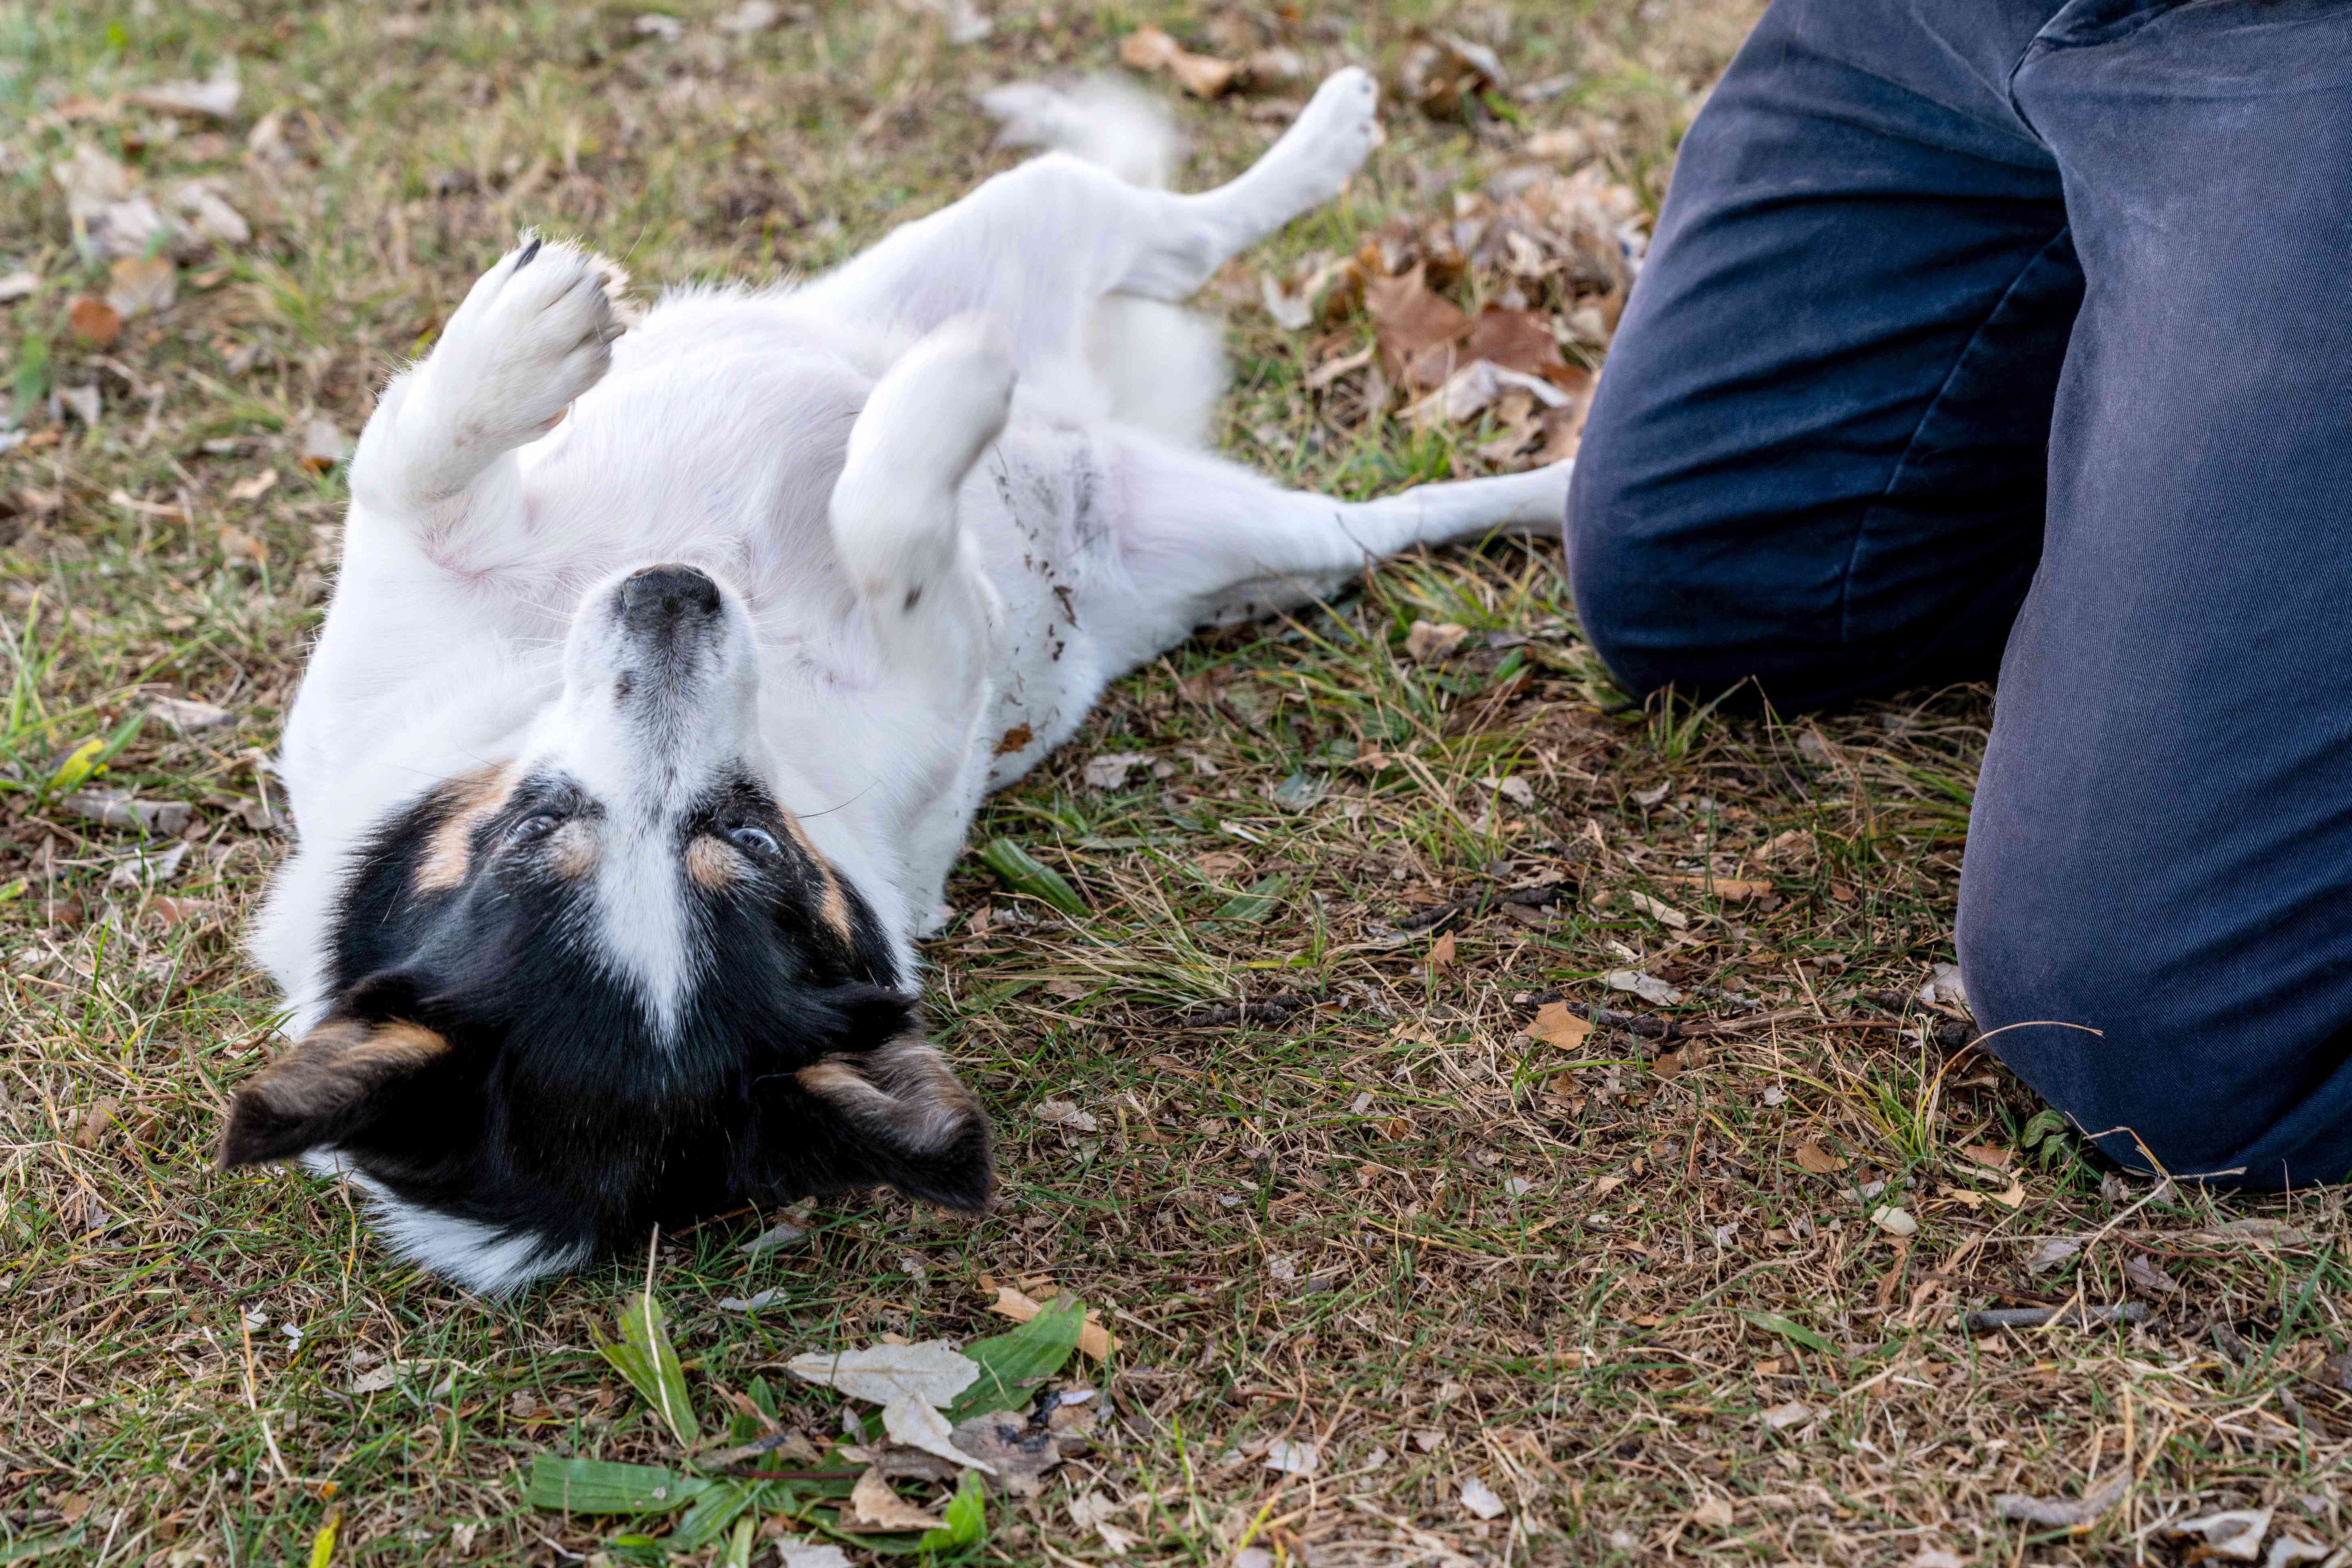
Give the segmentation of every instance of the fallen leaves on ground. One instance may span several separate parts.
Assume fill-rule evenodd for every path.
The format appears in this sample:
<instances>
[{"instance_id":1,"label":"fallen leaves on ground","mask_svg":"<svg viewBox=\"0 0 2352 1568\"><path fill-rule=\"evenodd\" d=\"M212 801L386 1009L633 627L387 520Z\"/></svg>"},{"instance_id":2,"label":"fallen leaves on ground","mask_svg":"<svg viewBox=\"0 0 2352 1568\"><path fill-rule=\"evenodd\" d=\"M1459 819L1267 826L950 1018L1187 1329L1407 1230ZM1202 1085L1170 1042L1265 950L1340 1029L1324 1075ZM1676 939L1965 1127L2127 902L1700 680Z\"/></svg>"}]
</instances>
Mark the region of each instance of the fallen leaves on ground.
<instances>
[{"instance_id":1,"label":"fallen leaves on ground","mask_svg":"<svg viewBox=\"0 0 2352 1568\"><path fill-rule=\"evenodd\" d=\"M1592 1024L1570 1011L1564 1003L1553 1002L1539 1007L1530 1032L1536 1038L1562 1050L1574 1050L1592 1031Z\"/></svg>"},{"instance_id":2,"label":"fallen leaves on ground","mask_svg":"<svg viewBox=\"0 0 2352 1568\"><path fill-rule=\"evenodd\" d=\"M993 1475L996 1468L988 1461L967 1453L956 1447L951 1430L934 1405L912 1395L902 1395L887 1404L883 1414L884 1431L891 1441Z\"/></svg>"},{"instance_id":3,"label":"fallen leaves on ground","mask_svg":"<svg viewBox=\"0 0 2352 1568\"><path fill-rule=\"evenodd\" d=\"M906 1501L889 1486L878 1468L868 1468L856 1481L841 1519L844 1528L889 1532L926 1531L941 1526L941 1518Z\"/></svg>"},{"instance_id":4,"label":"fallen leaves on ground","mask_svg":"<svg viewBox=\"0 0 2352 1568\"><path fill-rule=\"evenodd\" d=\"M1027 1323L1045 1310L1045 1303L1060 1294L1055 1287L1039 1287L1045 1294L1043 1300L1034 1299L1012 1286L994 1286L994 1296L988 1310L1018 1323ZM1076 1341L1076 1350L1094 1361L1104 1361L1117 1347L1118 1340L1108 1331L1096 1310L1086 1311Z\"/></svg>"},{"instance_id":5,"label":"fallen leaves on ground","mask_svg":"<svg viewBox=\"0 0 2352 1568\"><path fill-rule=\"evenodd\" d=\"M1203 100L1215 100L1235 85L1243 68L1234 62L1188 51L1161 28L1147 25L1126 36L1119 44L1120 61L1132 68L1148 73L1165 70L1189 93Z\"/></svg>"},{"instance_id":6,"label":"fallen leaves on ground","mask_svg":"<svg viewBox=\"0 0 2352 1568\"><path fill-rule=\"evenodd\" d=\"M1396 82L1401 96L1433 119L1456 119L1484 94L1504 86L1504 71L1492 49L1450 33L1434 32L1417 38L1408 47L1400 65Z\"/></svg>"},{"instance_id":7,"label":"fallen leaves on ground","mask_svg":"<svg viewBox=\"0 0 2352 1568\"><path fill-rule=\"evenodd\" d=\"M2116 1473L2080 1499L2048 1498L2015 1493L1998 1494L1994 1500L1995 1511L2001 1519L2053 1528L2071 1528L2090 1523L2103 1516L2120 1500L2131 1479L2129 1470Z\"/></svg>"},{"instance_id":8,"label":"fallen leaves on ground","mask_svg":"<svg viewBox=\"0 0 2352 1568\"><path fill-rule=\"evenodd\" d=\"M949 1405L979 1377L979 1367L943 1339L900 1345L879 1344L857 1351L803 1353L786 1362L786 1369L796 1377L869 1403L886 1405L901 1397L913 1396L938 1406Z\"/></svg>"}]
</instances>

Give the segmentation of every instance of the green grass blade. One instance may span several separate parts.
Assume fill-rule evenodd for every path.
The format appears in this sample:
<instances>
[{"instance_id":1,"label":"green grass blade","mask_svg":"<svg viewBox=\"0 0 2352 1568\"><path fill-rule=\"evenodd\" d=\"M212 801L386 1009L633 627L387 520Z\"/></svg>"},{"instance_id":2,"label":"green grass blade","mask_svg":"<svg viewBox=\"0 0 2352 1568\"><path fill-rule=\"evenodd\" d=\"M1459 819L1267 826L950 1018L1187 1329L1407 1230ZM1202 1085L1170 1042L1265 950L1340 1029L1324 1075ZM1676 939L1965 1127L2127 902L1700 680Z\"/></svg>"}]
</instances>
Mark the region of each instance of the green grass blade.
<instances>
[{"instance_id":1,"label":"green grass blade","mask_svg":"<svg viewBox=\"0 0 2352 1568\"><path fill-rule=\"evenodd\" d=\"M962 1353L980 1366L982 1375L950 1405L945 1415L950 1425L975 1415L1015 1407L1024 1403L1037 1385L1059 1372L1075 1352L1084 1322L1085 1304L1073 1294L1065 1293L1045 1303L1036 1316L1011 1331L968 1344Z\"/></svg>"},{"instance_id":2,"label":"green grass blade","mask_svg":"<svg viewBox=\"0 0 2352 1568\"><path fill-rule=\"evenodd\" d=\"M680 1363L666 1329L666 1313L648 1293L640 1292L628 1299L618 1321L620 1341L598 1342L598 1352L622 1373L678 1439L689 1447L698 1441L699 1428Z\"/></svg>"},{"instance_id":3,"label":"green grass blade","mask_svg":"<svg viewBox=\"0 0 2352 1568\"><path fill-rule=\"evenodd\" d=\"M986 1534L984 1492L978 1474L968 1470L962 1475L957 1493L944 1510L942 1525L926 1531L916 1543L919 1551L935 1552L965 1548L978 1544Z\"/></svg>"},{"instance_id":4,"label":"green grass blade","mask_svg":"<svg viewBox=\"0 0 2352 1568\"><path fill-rule=\"evenodd\" d=\"M672 1510L695 1500L713 1484L698 1478L682 1477L664 1468L541 1455L534 1458L526 1500L530 1507L591 1514L639 1514Z\"/></svg>"},{"instance_id":5,"label":"green grass blade","mask_svg":"<svg viewBox=\"0 0 2352 1568\"><path fill-rule=\"evenodd\" d=\"M1785 1317L1767 1311L1741 1309L1738 1314L1754 1326L1787 1339L1797 1344L1832 1356L1843 1356L1843 1352L1824 1336Z\"/></svg>"},{"instance_id":6,"label":"green grass blade","mask_svg":"<svg viewBox=\"0 0 2352 1568\"><path fill-rule=\"evenodd\" d=\"M992 839L981 851L981 858L1015 891L1041 899L1066 914L1083 917L1090 911L1076 891L1060 874L1036 859L1022 846L1004 837Z\"/></svg>"}]
</instances>

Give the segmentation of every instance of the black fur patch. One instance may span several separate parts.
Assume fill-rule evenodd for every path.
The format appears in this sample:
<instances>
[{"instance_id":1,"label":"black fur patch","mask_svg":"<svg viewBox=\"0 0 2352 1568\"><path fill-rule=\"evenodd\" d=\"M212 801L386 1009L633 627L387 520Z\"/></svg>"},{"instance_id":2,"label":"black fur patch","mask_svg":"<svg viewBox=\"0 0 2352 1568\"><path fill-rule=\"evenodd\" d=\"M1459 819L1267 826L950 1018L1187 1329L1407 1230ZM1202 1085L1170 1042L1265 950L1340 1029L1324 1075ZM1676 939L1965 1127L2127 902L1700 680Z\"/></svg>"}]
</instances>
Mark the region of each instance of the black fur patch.
<instances>
[{"instance_id":1,"label":"black fur patch","mask_svg":"<svg viewBox=\"0 0 2352 1568\"><path fill-rule=\"evenodd\" d=\"M410 1024L446 1040L448 1048L353 1096L319 1095L335 1112L310 1138L272 1121L268 1159L326 1143L404 1201L511 1234L541 1237L545 1252L600 1255L641 1245L650 1224L682 1225L733 1207L882 1184L950 1207L984 1207L992 1186L986 1122L950 1079L947 1113L890 1118L810 1090L795 1075L828 1059L903 1088L933 1080L892 1068L920 1025L873 910L816 856L756 782L745 776L716 787L674 826L695 972L671 1031L662 1032L634 986L594 952L593 879L567 880L538 854L531 834L544 818L595 812L563 778L525 777L498 810L473 825L464 881L420 893L416 877L428 844L467 804L458 786L444 786L386 824L356 856L332 942L332 975L341 1001L327 1028ZM685 853L705 834L741 846L745 868L713 889L686 878Z\"/></svg>"}]
</instances>

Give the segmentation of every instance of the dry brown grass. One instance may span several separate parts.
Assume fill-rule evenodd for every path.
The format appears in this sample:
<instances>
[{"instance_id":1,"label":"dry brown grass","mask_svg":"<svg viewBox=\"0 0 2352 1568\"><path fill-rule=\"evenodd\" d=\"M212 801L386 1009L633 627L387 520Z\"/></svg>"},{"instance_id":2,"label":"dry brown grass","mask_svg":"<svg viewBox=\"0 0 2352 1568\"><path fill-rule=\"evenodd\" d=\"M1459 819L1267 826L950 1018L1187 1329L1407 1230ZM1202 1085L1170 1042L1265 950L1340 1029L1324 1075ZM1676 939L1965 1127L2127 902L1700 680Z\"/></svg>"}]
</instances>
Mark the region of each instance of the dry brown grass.
<instances>
[{"instance_id":1,"label":"dry brown grass","mask_svg":"<svg viewBox=\"0 0 2352 1568\"><path fill-rule=\"evenodd\" d=\"M978 1224L881 1199L824 1209L806 1245L748 1259L749 1215L664 1241L656 1276L699 1385L740 1390L803 1348L990 1331L977 1281L1045 1275L1101 1306L1119 1338L1092 1444L1036 1500L992 1506L990 1561L1058 1564L1110 1555L1071 1504L1097 1495L1141 1562L1482 1563L2188 1563L2168 1521L2232 1505L2274 1508L2280 1536L2344 1537L2348 1287L2341 1194L2230 1203L2104 1176L1978 1047L1959 1008L1918 1000L1948 935L1987 696L1953 690L1787 727L1624 705L1580 639L1554 557L1510 545L1399 563L1329 611L1201 642L1117 689L1080 742L992 809L975 835L1019 839L1081 888L1091 913L1066 920L968 864L929 989L942 1034L998 1120L1008 1203ZM956 47L937 17L888 5L804 7L774 31L723 37L696 4L676 45L636 34L637 8L24 5L0 5L0 267L43 279L0 326L15 374L40 336L58 385L100 388L102 423L44 427L0 458L0 621L7 634L0 920L8 1047L0 1061L0 1558L218 1564L301 1561L331 1515L337 1562L635 1560L610 1522L528 1510L520 1478L538 1453L672 1461L677 1455L591 1350L634 1266L486 1306L384 1259L333 1187L209 1169L223 1092L268 1054L272 1005L234 941L279 850L261 771L332 565L341 483L297 461L312 417L355 431L385 366L423 345L475 271L524 222L582 232L652 282L824 266L999 165L965 89L1014 76L1110 66L1118 36L1147 18L1210 50L1286 34L1318 70L1349 58L1391 65L1423 20L1496 40L1516 79L1572 74L1570 91L1517 110L1530 129L1587 124L1620 174L1657 194L1682 115L1744 29L1748 4L1370 8L1310 16L1002 5L990 40ZM98 352L61 330L66 300L94 282L43 169L87 137L152 171L217 174L258 237L183 271L181 301ZM1479 464L1478 437L1351 423L1303 387L1306 346L1240 304L1229 446L1308 482L1360 493ZM1522 128L1440 124L1392 109L1389 141L1344 206L1277 242L1262 264L1350 246L1382 217L1429 216L1513 160ZM236 727L182 737L151 720L111 761L113 780L195 808L176 880L142 881L131 836L65 815L39 791L60 758L163 691L230 708ZM234 53L247 94L225 137L103 107L121 88L206 71ZM1242 167L1277 124L1246 101L1186 109L1202 181ZM1969 1332L1972 1308L2139 1301L2127 1328ZM1996 1494L2077 1495L2128 1472L2121 1500L2080 1532L2003 1521ZM1078 776L1100 750L1145 750L1175 768L1106 794ZM1406 655L1414 620L1469 628L1446 661ZM787 1391L785 1418L822 1440L837 1427L823 1397ZM1277 1475L1262 1458L1277 1438L1318 1443L1313 1474ZM1685 994L1661 1006L1608 985L1638 970ZM386 1357L420 1365L384 1391L348 1392ZM1540 1007L1557 996L1601 1025L1581 1039ZM1505 1505L1486 1521L1460 1500L1475 1478ZM1095 1128L1038 1118L1046 1100L1075 1103ZM270 112L283 154L243 151ZM775 1289L757 1316L716 1302ZM1706 879L1769 887L1722 900Z\"/></svg>"}]
</instances>

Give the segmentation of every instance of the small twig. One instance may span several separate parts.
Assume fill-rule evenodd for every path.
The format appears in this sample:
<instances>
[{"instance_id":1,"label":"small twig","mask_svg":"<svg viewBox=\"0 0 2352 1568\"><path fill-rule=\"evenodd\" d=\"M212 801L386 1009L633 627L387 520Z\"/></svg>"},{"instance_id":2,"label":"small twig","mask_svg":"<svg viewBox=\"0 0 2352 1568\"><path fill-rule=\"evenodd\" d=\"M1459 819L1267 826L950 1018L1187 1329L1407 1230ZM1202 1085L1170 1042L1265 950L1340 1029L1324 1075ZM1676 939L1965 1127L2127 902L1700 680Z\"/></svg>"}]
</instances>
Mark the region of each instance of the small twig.
<instances>
[{"instance_id":1,"label":"small twig","mask_svg":"<svg viewBox=\"0 0 2352 1568\"><path fill-rule=\"evenodd\" d=\"M1328 993L1284 993L1260 1001L1240 999L1233 1003L1180 1014L1172 1022L1178 1028L1197 1029L1221 1027L1253 1022L1277 1023L1328 1000Z\"/></svg>"},{"instance_id":2,"label":"small twig","mask_svg":"<svg viewBox=\"0 0 2352 1568\"><path fill-rule=\"evenodd\" d=\"M2152 1314L2145 1303L2132 1301L2095 1307L2074 1306L1989 1309L1969 1312L1964 1321L1970 1331L1987 1331L2003 1329L2035 1329L2052 1325L2078 1328L2118 1322L2137 1323L2147 1321Z\"/></svg>"}]
</instances>

